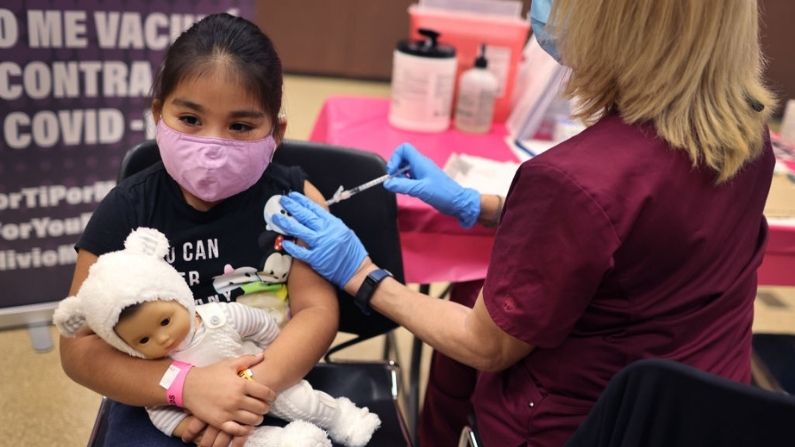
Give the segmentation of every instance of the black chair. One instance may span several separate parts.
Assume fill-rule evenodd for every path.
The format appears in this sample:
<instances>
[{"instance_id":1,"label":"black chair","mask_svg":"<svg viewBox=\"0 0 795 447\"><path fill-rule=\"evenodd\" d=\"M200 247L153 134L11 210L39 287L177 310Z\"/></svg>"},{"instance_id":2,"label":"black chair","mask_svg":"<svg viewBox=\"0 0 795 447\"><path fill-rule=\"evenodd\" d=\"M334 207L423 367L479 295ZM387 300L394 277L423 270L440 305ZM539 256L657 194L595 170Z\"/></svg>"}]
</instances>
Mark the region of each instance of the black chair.
<instances>
[{"instance_id":1,"label":"black chair","mask_svg":"<svg viewBox=\"0 0 795 447\"><path fill-rule=\"evenodd\" d=\"M474 414L470 414L468 424L463 427L460 434L457 447L481 447L484 445L478 434L476 428L477 426Z\"/></svg>"},{"instance_id":2,"label":"black chair","mask_svg":"<svg viewBox=\"0 0 795 447\"><path fill-rule=\"evenodd\" d=\"M91 431L88 443L88 447L100 447L104 444L104 440L108 426L108 413L111 403L109 399L103 396L99 407L97 413L94 424Z\"/></svg>"},{"instance_id":3,"label":"black chair","mask_svg":"<svg viewBox=\"0 0 795 447\"><path fill-rule=\"evenodd\" d=\"M122 159L121 164L117 178L117 183L130 176L152 165L161 161L160 154L155 140L147 140L135 146L127 151Z\"/></svg>"},{"instance_id":4,"label":"black chair","mask_svg":"<svg viewBox=\"0 0 795 447\"><path fill-rule=\"evenodd\" d=\"M764 389L785 394L795 394L795 336L787 334L754 334L752 339L753 349L752 364L753 380L754 384Z\"/></svg>"},{"instance_id":5,"label":"black chair","mask_svg":"<svg viewBox=\"0 0 795 447\"><path fill-rule=\"evenodd\" d=\"M630 365L612 379L583 423L568 442L566 447L671 446L795 446L795 401L792 397L742 384L671 361L654 359L639 361Z\"/></svg>"},{"instance_id":6,"label":"black chair","mask_svg":"<svg viewBox=\"0 0 795 447\"><path fill-rule=\"evenodd\" d=\"M366 317L353 303L352 297L342 290L338 290L340 309L340 331L356 335L353 339L332 347L326 355L326 363L319 363L306 377L313 386L334 396L344 396L378 414L382 421L382 427L374 433L370 446L412 446L410 436L398 404L399 368L394 362L338 362L331 359L332 354L361 341L389 332L398 325L377 313ZM300 166L324 196L330 197L341 184L351 187L385 174L386 170L384 160L372 153L315 143L290 140L282 142L274 157L274 162L286 165ZM356 232L374 262L391 272L397 280L403 282L403 268L397 224L397 206L394 194L382 188L371 188L352 199L331 206L331 212L342 220ZM161 160L155 141L146 141L130 149L124 157L119 175L119 181ZM104 399L88 446L101 445L101 435L107 408ZM265 423L277 424L281 422L274 419Z\"/></svg>"}]
</instances>

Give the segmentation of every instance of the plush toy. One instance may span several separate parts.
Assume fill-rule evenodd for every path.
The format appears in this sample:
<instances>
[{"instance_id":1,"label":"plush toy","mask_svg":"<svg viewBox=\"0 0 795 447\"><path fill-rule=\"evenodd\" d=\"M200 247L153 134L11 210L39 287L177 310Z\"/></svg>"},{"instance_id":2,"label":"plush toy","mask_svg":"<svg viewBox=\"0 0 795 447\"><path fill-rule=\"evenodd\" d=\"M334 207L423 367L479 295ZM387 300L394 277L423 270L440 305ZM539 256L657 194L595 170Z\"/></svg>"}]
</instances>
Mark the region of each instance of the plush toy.
<instances>
[{"instance_id":1,"label":"plush toy","mask_svg":"<svg viewBox=\"0 0 795 447\"><path fill-rule=\"evenodd\" d=\"M195 306L191 291L180 274L164 259L169 247L166 237L156 229L138 228L129 235L122 250L105 254L99 257L76 295L64 299L55 311L54 322L63 335L72 337L82 326L87 326L113 347L132 356L150 359L168 357L197 366L206 366L224 358L260 352L272 342L279 333L279 325L267 312L237 303L213 303ZM325 430L335 442L354 447L367 445L373 433L380 425L380 418L366 408L360 408L344 397L334 398L323 392L315 390L304 380L280 393L273 403L270 414L291 422L285 427L259 426L249 438L246 446L331 446ZM188 415L177 406L147 408L152 422L169 437Z\"/></svg>"}]
</instances>

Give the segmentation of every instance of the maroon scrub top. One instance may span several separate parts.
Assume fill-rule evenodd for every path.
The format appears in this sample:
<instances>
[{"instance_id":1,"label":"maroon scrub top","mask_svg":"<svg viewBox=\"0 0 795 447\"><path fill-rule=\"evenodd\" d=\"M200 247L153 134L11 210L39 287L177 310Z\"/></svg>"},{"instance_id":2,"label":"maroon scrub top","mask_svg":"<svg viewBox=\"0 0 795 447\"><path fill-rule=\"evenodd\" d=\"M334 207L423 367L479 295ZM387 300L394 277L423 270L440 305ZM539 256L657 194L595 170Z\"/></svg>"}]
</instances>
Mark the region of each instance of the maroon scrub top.
<instances>
[{"instance_id":1,"label":"maroon scrub top","mask_svg":"<svg viewBox=\"0 0 795 447\"><path fill-rule=\"evenodd\" d=\"M486 446L559 446L567 440L586 415L612 376L637 359L656 357L672 359L740 382L750 382L751 329L757 280L756 271L762 259L767 230L763 209L772 178L774 158L768 139L761 154L729 181L717 186L715 172L694 166L685 151L673 149L657 136L653 125L629 125L613 113L572 139L521 165L513 181L497 235L483 292L486 308L497 325L509 334L535 347L531 354L503 372L480 374L473 399L478 426Z\"/></svg>"}]
</instances>

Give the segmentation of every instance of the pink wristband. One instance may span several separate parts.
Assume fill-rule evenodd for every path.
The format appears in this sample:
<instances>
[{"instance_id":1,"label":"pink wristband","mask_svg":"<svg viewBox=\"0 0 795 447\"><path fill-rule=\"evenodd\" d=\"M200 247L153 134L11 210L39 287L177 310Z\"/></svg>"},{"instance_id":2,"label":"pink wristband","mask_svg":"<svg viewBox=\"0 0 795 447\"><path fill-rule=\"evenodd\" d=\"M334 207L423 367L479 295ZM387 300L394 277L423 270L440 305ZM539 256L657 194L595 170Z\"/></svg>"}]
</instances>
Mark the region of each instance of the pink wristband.
<instances>
[{"instance_id":1,"label":"pink wristband","mask_svg":"<svg viewBox=\"0 0 795 447\"><path fill-rule=\"evenodd\" d=\"M179 407L183 407L183 390L185 378L188 372L194 365L175 360L167 369L160 381L160 386L166 389L166 394L169 405L174 405Z\"/></svg>"}]
</instances>

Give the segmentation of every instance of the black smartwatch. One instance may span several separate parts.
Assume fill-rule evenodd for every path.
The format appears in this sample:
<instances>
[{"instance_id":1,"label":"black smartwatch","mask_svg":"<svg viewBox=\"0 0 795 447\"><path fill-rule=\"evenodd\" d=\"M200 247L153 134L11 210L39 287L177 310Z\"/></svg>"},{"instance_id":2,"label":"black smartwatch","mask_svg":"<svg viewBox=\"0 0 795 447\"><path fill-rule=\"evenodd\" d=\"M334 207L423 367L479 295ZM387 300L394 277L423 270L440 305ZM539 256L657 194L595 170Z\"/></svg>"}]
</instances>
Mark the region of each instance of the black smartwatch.
<instances>
[{"instance_id":1,"label":"black smartwatch","mask_svg":"<svg viewBox=\"0 0 795 447\"><path fill-rule=\"evenodd\" d=\"M387 277L391 277L393 276L389 271L382 269L378 269L369 273L357 292L354 298L354 302L361 311L366 315L371 315L372 311L369 304L372 297L379 284Z\"/></svg>"}]
</instances>

